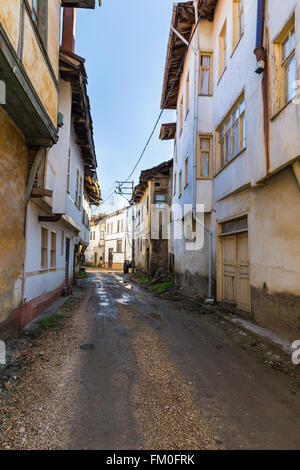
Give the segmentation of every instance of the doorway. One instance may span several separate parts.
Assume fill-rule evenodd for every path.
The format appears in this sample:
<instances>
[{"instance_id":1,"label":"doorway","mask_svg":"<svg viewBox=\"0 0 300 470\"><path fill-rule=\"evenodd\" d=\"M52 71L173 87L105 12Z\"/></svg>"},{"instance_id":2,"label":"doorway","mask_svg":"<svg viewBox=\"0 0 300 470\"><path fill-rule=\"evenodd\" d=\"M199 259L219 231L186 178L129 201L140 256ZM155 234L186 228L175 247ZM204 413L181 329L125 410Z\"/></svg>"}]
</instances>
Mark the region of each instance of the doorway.
<instances>
[{"instance_id":1,"label":"doorway","mask_svg":"<svg viewBox=\"0 0 300 470\"><path fill-rule=\"evenodd\" d=\"M108 259L108 267L110 270L113 266L113 248L109 248Z\"/></svg>"}]
</instances>

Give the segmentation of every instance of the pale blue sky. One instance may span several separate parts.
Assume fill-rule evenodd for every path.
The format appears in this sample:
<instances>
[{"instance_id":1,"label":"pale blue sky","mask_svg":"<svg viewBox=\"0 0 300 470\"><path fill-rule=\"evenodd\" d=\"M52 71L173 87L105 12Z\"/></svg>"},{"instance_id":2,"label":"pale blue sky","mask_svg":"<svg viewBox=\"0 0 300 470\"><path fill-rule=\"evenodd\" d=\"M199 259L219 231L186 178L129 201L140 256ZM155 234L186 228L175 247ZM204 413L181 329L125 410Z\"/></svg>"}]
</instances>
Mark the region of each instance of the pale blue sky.
<instances>
[{"instance_id":1,"label":"pale blue sky","mask_svg":"<svg viewBox=\"0 0 300 470\"><path fill-rule=\"evenodd\" d=\"M149 136L159 112L165 61L172 11L173 0L103 0L103 6L94 10L77 10L76 53L86 58L86 67L89 79L88 92L90 97L94 127L94 133L98 164L98 174L103 196L106 196L115 180L126 180L134 166ZM141 170L151 167L161 162L172 158L173 142L163 142L158 139L160 124L150 145L134 175L136 183ZM175 117L174 111L164 111L161 122L172 122ZM118 204L118 197L115 196L113 203ZM127 202L123 199L121 205Z\"/></svg>"}]
</instances>

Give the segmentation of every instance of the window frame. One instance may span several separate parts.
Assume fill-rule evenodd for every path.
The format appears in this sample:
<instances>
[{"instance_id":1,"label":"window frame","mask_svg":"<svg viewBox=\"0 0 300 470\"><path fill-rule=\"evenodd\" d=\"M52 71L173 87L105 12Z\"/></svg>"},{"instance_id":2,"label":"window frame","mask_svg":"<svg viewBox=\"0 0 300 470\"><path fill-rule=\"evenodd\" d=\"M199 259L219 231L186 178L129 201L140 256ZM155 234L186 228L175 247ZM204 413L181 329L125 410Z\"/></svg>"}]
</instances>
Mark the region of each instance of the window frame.
<instances>
[{"instance_id":1,"label":"window frame","mask_svg":"<svg viewBox=\"0 0 300 470\"><path fill-rule=\"evenodd\" d=\"M56 268L57 254L57 242L56 231L52 230L51 229L50 236L50 268Z\"/></svg>"},{"instance_id":2,"label":"window frame","mask_svg":"<svg viewBox=\"0 0 300 470\"><path fill-rule=\"evenodd\" d=\"M240 41L244 34L245 30L245 7L244 0L233 0L233 51L236 49ZM240 1L242 5L241 9L240 7Z\"/></svg>"},{"instance_id":3,"label":"window frame","mask_svg":"<svg viewBox=\"0 0 300 470\"><path fill-rule=\"evenodd\" d=\"M245 96L244 91L235 102L228 112L219 125L216 130L217 155L216 162L216 168L215 172L216 174L224 168L229 164L241 153L246 149L246 111ZM238 120L239 146L238 151L234 154L234 125ZM227 157L228 155L226 151L226 139L228 135L230 131L230 149L231 157L228 161ZM237 119L233 121L233 115L238 108L238 115ZM222 143L224 148L224 164L222 164ZM230 126L226 130L226 125L230 119ZM241 103L244 103L244 107L241 112Z\"/></svg>"},{"instance_id":4,"label":"window frame","mask_svg":"<svg viewBox=\"0 0 300 470\"><path fill-rule=\"evenodd\" d=\"M184 168L185 172L184 177L184 189L188 186L189 180L188 176L189 162L189 155L187 155L184 162Z\"/></svg>"},{"instance_id":5,"label":"window frame","mask_svg":"<svg viewBox=\"0 0 300 470\"><path fill-rule=\"evenodd\" d=\"M179 198L181 198L182 194L182 170L180 170L179 173L179 185L178 183L179 187Z\"/></svg>"},{"instance_id":6,"label":"window frame","mask_svg":"<svg viewBox=\"0 0 300 470\"><path fill-rule=\"evenodd\" d=\"M49 235L49 230L47 227L43 226L41 226L41 268L43 269L47 269L48 267L49 260L48 259L48 255ZM44 237L43 238L43 233L47 235ZM45 241L45 245L44 243Z\"/></svg>"},{"instance_id":7,"label":"window frame","mask_svg":"<svg viewBox=\"0 0 300 470\"><path fill-rule=\"evenodd\" d=\"M183 97L182 95L180 101L179 118L180 132L180 136L181 136L183 128Z\"/></svg>"},{"instance_id":8,"label":"window frame","mask_svg":"<svg viewBox=\"0 0 300 470\"><path fill-rule=\"evenodd\" d=\"M67 193L70 194L70 177L71 161L71 150L69 149L68 159L67 168Z\"/></svg>"},{"instance_id":9,"label":"window frame","mask_svg":"<svg viewBox=\"0 0 300 470\"><path fill-rule=\"evenodd\" d=\"M188 72L186 80L186 106L185 115L185 119L187 119L188 113L189 115L190 105L190 76L189 72Z\"/></svg>"},{"instance_id":10,"label":"window frame","mask_svg":"<svg viewBox=\"0 0 300 470\"><path fill-rule=\"evenodd\" d=\"M197 140L197 158L196 175L196 179L199 180L211 180L213 177L213 136L210 134L204 134L198 133ZM209 153L209 176L204 176L200 173L202 173L202 153L205 153L203 152ZM209 152L207 152L207 149L201 149L201 139L208 139L210 142Z\"/></svg>"},{"instance_id":11,"label":"window frame","mask_svg":"<svg viewBox=\"0 0 300 470\"><path fill-rule=\"evenodd\" d=\"M272 120L293 100L296 94L296 89L295 94L292 98L288 99L288 88L287 69L292 60L295 59L295 67L297 71L296 50L296 32L297 32L295 20L295 11L293 14L273 41L273 90L272 103L273 113ZM288 37L289 39L289 54L284 58L284 45ZM291 50L291 34L294 30L295 40L294 48ZM295 73L295 81L297 76Z\"/></svg>"},{"instance_id":12,"label":"window frame","mask_svg":"<svg viewBox=\"0 0 300 470\"><path fill-rule=\"evenodd\" d=\"M36 0L37 5L37 9L36 10L34 3L35 5L35 0L32 0L32 18L37 28L39 28L39 14L40 4L39 0Z\"/></svg>"},{"instance_id":13,"label":"window frame","mask_svg":"<svg viewBox=\"0 0 300 470\"><path fill-rule=\"evenodd\" d=\"M224 73L227 67L227 56L228 52L227 41L227 19L226 19L219 35L219 80L220 80Z\"/></svg>"},{"instance_id":14,"label":"window frame","mask_svg":"<svg viewBox=\"0 0 300 470\"><path fill-rule=\"evenodd\" d=\"M118 239L116 245L116 253L123 253L123 246L122 239Z\"/></svg>"},{"instance_id":15,"label":"window frame","mask_svg":"<svg viewBox=\"0 0 300 470\"><path fill-rule=\"evenodd\" d=\"M199 70L199 78L198 95L201 96L213 96L213 52L211 51L204 51L200 50L200 56L199 61L200 59ZM204 93L202 93L202 76L203 70L209 70L209 92L208 94ZM202 65L202 57L206 57L204 56L209 56L210 58L210 64L211 65L207 66Z\"/></svg>"}]
</instances>

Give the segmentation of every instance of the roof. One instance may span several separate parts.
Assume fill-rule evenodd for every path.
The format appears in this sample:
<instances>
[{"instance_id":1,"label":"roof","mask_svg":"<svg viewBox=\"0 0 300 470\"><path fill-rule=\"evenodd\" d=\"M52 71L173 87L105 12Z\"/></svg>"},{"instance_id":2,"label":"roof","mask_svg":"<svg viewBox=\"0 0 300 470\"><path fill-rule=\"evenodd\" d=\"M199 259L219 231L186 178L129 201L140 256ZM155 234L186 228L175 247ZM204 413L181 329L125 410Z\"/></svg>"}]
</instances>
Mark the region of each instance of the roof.
<instances>
[{"instance_id":1,"label":"roof","mask_svg":"<svg viewBox=\"0 0 300 470\"><path fill-rule=\"evenodd\" d=\"M170 171L173 166L173 159L162 163L156 166L141 172L139 183L135 188L130 203L131 205L139 201L143 195L148 184L148 181L158 177L162 177L166 178L170 177Z\"/></svg>"},{"instance_id":2,"label":"roof","mask_svg":"<svg viewBox=\"0 0 300 470\"><path fill-rule=\"evenodd\" d=\"M176 122L174 123L168 123L162 124L159 138L162 140L172 140L175 138L176 132Z\"/></svg>"},{"instance_id":3,"label":"roof","mask_svg":"<svg viewBox=\"0 0 300 470\"><path fill-rule=\"evenodd\" d=\"M193 1L186 2L181 2L174 5L167 51L162 94L161 103L161 108L170 109L176 109L181 74L182 70L181 71L176 79L175 84L171 92L171 88L186 50L186 45L174 32L172 28L174 28L188 41L189 41L195 22L195 17ZM217 0L205 0L200 0L198 8L200 13L205 4L202 14L202 19L212 21L214 17L214 13L217 2Z\"/></svg>"},{"instance_id":4,"label":"roof","mask_svg":"<svg viewBox=\"0 0 300 470\"><path fill-rule=\"evenodd\" d=\"M82 8L93 9L95 8L95 0L63 0L61 6L64 7Z\"/></svg>"},{"instance_id":5,"label":"roof","mask_svg":"<svg viewBox=\"0 0 300 470\"><path fill-rule=\"evenodd\" d=\"M77 138L77 143L81 151L81 155L84 161L85 173L85 188L92 202L98 203L101 198L101 193L98 185L96 167L97 169L97 163L93 133L93 124L91 114L90 103L87 91L87 76L84 64L85 60L81 57L67 50L61 48L60 53L60 75L62 79L71 83L72 89L72 119L74 128Z\"/></svg>"}]
</instances>

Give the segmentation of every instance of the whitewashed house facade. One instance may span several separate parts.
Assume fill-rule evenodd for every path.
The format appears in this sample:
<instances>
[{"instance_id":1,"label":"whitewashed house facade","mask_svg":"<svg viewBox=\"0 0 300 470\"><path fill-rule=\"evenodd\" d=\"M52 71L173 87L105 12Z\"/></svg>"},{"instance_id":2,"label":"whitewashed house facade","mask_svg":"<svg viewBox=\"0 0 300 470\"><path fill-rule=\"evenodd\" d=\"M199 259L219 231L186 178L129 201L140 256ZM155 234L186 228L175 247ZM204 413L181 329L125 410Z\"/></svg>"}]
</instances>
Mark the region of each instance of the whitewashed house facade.
<instances>
[{"instance_id":1,"label":"whitewashed house facade","mask_svg":"<svg viewBox=\"0 0 300 470\"><path fill-rule=\"evenodd\" d=\"M87 90L87 78L84 65L84 60L73 52L62 47L60 51L59 67L60 71L59 110L60 125L58 142L46 152L45 158L41 162L27 209L25 262L24 271L24 304L26 308L26 315L21 318L21 326L38 315L64 292L71 292L74 277L79 274L81 259L89 243L90 229L91 205L98 204L101 197L96 174L97 164L93 136L93 129Z\"/></svg>"},{"instance_id":2,"label":"whitewashed house facade","mask_svg":"<svg viewBox=\"0 0 300 470\"><path fill-rule=\"evenodd\" d=\"M203 249L195 253L184 250L184 240L173 240L175 268L185 287L192 285L200 295L207 298L210 259L216 299L234 305L243 313L262 325L293 339L300 326L300 227L299 212L300 194L299 179L300 136L298 127L300 108L295 97L294 81L300 78L300 4L295 0L280 1L248 0L182 2L174 6L166 66L162 103L168 108L177 109L177 125L174 150L173 201L179 204L204 204L205 242ZM174 29L188 42L195 25L195 7L197 3L196 16L202 11L202 15L178 81L170 93L174 72L183 57L186 45ZM208 240L212 233L212 253L210 257Z\"/></svg>"}]
</instances>

